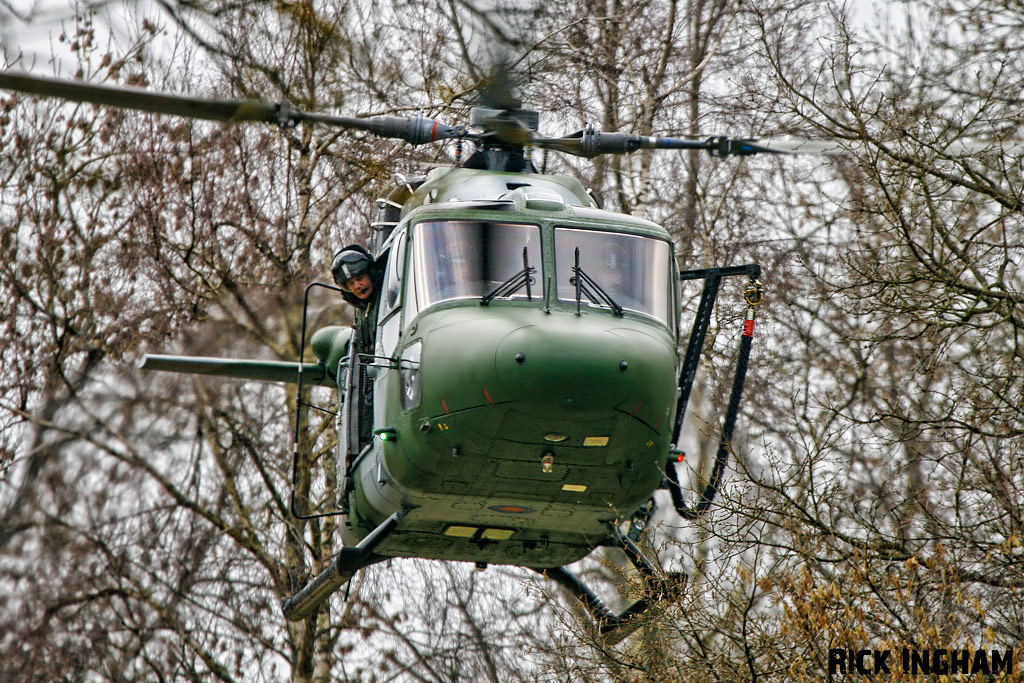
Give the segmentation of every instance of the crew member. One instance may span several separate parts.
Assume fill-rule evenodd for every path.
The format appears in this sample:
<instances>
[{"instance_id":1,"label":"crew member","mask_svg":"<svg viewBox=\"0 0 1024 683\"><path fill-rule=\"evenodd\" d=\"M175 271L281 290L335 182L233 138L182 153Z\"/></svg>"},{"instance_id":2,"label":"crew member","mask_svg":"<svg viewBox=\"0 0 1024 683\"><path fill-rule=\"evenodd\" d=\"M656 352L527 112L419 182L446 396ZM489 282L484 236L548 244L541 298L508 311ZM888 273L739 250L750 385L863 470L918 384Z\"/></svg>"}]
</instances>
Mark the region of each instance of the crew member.
<instances>
[{"instance_id":1,"label":"crew member","mask_svg":"<svg viewBox=\"0 0 1024 683\"><path fill-rule=\"evenodd\" d=\"M359 245L348 245L335 254L331 267L332 274L335 282L342 290L342 297L355 308L355 319L357 351L361 353L372 353L374 348L377 307L383 276L383 264L378 264L367 250Z\"/></svg>"},{"instance_id":2,"label":"crew member","mask_svg":"<svg viewBox=\"0 0 1024 683\"><path fill-rule=\"evenodd\" d=\"M357 414L359 437L358 451L372 439L373 421L373 384L366 372L366 364L373 364L377 311L380 292L383 280L384 262L377 263L369 252L361 245L349 245L337 252L332 261L331 269L334 280L341 289L343 299L355 308L355 331L352 342L361 360L357 391L359 408Z\"/></svg>"}]
</instances>

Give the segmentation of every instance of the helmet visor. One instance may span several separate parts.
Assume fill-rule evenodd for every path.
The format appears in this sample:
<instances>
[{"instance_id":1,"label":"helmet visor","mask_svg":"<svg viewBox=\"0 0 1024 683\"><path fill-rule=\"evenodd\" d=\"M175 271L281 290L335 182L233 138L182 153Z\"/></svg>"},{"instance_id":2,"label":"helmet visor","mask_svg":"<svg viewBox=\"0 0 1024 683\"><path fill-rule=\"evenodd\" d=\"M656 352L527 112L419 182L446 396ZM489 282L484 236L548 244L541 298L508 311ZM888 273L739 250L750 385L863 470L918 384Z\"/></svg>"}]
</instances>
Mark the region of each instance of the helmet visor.
<instances>
[{"instance_id":1,"label":"helmet visor","mask_svg":"<svg viewBox=\"0 0 1024 683\"><path fill-rule=\"evenodd\" d=\"M346 283L352 278L367 272L370 269L371 261L366 255L356 251L343 251L335 256L331 269L333 277L337 285L345 289Z\"/></svg>"}]
</instances>

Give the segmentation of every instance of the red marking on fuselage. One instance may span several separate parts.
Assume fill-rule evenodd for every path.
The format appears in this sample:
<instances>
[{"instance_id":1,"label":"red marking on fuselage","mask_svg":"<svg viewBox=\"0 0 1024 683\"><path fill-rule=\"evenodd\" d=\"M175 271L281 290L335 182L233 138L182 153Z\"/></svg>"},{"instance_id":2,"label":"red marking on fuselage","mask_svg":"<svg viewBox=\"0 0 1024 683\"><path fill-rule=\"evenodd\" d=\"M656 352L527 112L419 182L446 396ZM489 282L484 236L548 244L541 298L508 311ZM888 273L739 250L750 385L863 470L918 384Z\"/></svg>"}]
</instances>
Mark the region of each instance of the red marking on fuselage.
<instances>
[{"instance_id":1,"label":"red marking on fuselage","mask_svg":"<svg viewBox=\"0 0 1024 683\"><path fill-rule=\"evenodd\" d=\"M486 398L491 405L495 404L493 400L489 394L487 389L485 386L483 389Z\"/></svg>"},{"instance_id":2,"label":"red marking on fuselage","mask_svg":"<svg viewBox=\"0 0 1024 683\"><path fill-rule=\"evenodd\" d=\"M436 141L436 134L438 123L435 119L433 126L431 136L431 141Z\"/></svg>"},{"instance_id":3,"label":"red marking on fuselage","mask_svg":"<svg viewBox=\"0 0 1024 683\"><path fill-rule=\"evenodd\" d=\"M445 397L442 397L442 404L445 414L450 414L446 401Z\"/></svg>"},{"instance_id":4,"label":"red marking on fuselage","mask_svg":"<svg viewBox=\"0 0 1024 683\"><path fill-rule=\"evenodd\" d=\"M749 319L744 321L744 329L743 336L753 337L754 325L754 319Z\"/></svg>"},{"instance_id":5,"label":"red marking on fuselage","mask_svg":"<svg viewBox=\"0 0 1024 683\"><path fill-rule=\"evenodd\" d=\"M642 401L638 403L638 404L629 415L630 417L634 417L635 415L643 405L643 401Z\"/></svg>"}]
</instances>

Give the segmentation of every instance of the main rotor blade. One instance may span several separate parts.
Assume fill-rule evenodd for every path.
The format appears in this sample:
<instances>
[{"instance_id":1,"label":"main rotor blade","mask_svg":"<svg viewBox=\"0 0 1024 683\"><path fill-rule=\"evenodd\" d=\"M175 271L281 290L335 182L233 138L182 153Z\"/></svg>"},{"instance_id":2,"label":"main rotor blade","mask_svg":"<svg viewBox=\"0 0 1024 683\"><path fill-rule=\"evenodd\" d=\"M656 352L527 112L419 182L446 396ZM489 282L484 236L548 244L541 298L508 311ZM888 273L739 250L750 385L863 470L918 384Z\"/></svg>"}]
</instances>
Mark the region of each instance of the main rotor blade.
<instances>
[{"instance_id":1,"label":"main rotor blade","mask_svg":"<svg viewBox=\"0 0 1024 683\"><path fill-rule=\"evenodd\" d=\"M388 115L363 118L346 117L304 112L292 109L287 103L282 103L282 116L292 122L307 121L368 132L380 137L401 139L414 145L418 145L446 139L471 138L465 126L451 126L430 118L422 117L401 117Z\"/></svg>"},{"instance_id":2,"label":"main rotor blade","mask_svg":"<svg viewBox=\"0 0 1024 683\"><path fill-rule=\"evenodd\" d=\"M772 137L755 139L735 139L723 137L715 137L707 139L708 151L714 156L743 155L761 153L786 154L809 154L827 156L837 156L866 151L874 146L882 146L859 140L841 140ZM912 146L917 145L923 151L929 150L938 155L953 158L971 156L997 149L1004 152L1020 153L1022 148L1020 142L1010 141L997 142L981 140L967 140L959 139L944 143L934 142L926 146L914 140L909 139L902 141ZM890 149L899 150L899 146L890 142L885 145Z\"/></svg>"},{"instance_id":3,"label":"main rotor blade","mask_svg":"<svg viewBox=\"0 0 1024 683\"><path fill-rule=\"evenodd\" d=\"M500 110L514 110L522 107L522 102L513 94L511 74L507 60L502 59L495 63L489 73L482 82L478 90L478 96L479 104L488 108Z\"/></svg>"},{"instance_id":4,"label":"main rotor blade","mask_svg":"<svg viewBox=\"0 0 1024 683\"><path fill-rule=\"evenodd\" d=\"M276 103L236 100L215 100L154 92L132 87L98 85L78 81L41 77L18 71L0 71L0 88L41 96L185 117L195 119L229 122L255 121L291 125L303 121L315 122L333 126L364 131L383 137L401 139L415 145L446 139L469 137L464 126L449 126L430 118L386 116L359 118L305 112L294 108L287 102Z\"/></svg>"},{"instance_id":5,"label":"main rotor blade","mask_svg":"<svg viewBox=\"0 0 1024 683\"><path fill-rule=\"evenodd\" d=\"M701 140L690 140L679 138L634 135L616 132L603 132L588 128L561 138L534 138L533 145L588 158L604 154L626 154L641 149L688 149L703 150L716 157L764 153L781 154L807 154L830 155L845 154L846 150L836 141L793 138L740 139L717 136Z\"/></svg>"},{"instance_id":6,"label":"main rotor blade","mask_svg":"<svg viewBox=\"0 0 1024 683\"><path fill-rule=\"evenodd\" d=\"M708 144L717 145L718 150L709 150L713 155L725 145L729 150L720 156L740 154L739 155L762 153L787 154L808 154L830 156L844 155L849 153L838 141L806 138L781 138L735 139L723 137L708 138Z\"/></svg>"},{"instance_id":7,"label":"main rotor blade","mask_svg":"<svg viewBox=\"0 0 1024 683\"><path fill-rule=\"evenodd\" d=\"M707 151L712 157L744 156L765 153L769 154L838 156L869 148L869 144L858 140L820 139L781 137L753 138L732 138L725 136L715 136L702 140L634 135L616 132L604 132L588 128L561 138L533 138L532 145L587 158L605 154L627 154L642 149L693 149ZM1024 150L1024 143L1015 141L954 140L943 145L936 144L930 148L935 154L950 158L966 157L992 151L1020 155Z\"/></svg>"},{"instance_id":8,"label":"main rotor blade","mask_svg":"<svg viewBox=\"0 0 1024 683\"><path fill-rule=\"evenodd\" d=\"M77 81L35 76L27 73L14 71L1 71L0 76L0 88L31 94L74 101L132 109L153 113L174 115L197 119L220 121L257 121L276 122L278 117L278 105L252 101L230 100L213 100L154 92L134 87L100 85Z\"/></svg>"}]
</instances>

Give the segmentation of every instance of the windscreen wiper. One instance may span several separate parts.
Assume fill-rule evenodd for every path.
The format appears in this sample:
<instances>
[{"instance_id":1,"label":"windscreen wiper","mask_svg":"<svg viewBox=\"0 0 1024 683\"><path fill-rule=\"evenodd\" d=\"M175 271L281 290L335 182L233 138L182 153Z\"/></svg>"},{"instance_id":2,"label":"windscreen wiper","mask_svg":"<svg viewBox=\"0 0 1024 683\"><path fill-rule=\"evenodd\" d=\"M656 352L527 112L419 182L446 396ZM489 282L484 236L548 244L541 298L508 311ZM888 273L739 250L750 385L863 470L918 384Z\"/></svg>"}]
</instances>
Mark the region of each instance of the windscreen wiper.
<instances>
[{"instance_id":1,"label":"windscreen wiper","mask_svg":"<svg viewBox=\"0 0 1024 683\"><path fill-rule=\"evenodd\" d=\"M570 284L575 286L577 309L577 315L580 315L581 303L582 296L585 295L589 301L598 303L603 302L609 307L616 316L623 316L623 308L592 278L584 272L580 265L580 254L578 246L575 250L575 265L572 269L573 277L570 278Z\"/></svg>"},{"instance_id":2,"label":"windscreen wiper","mask_svg":"<svg viewBox=\"0 0 1024 683\"><path fill-rule=\"evenodd\" d=\"M484 306L488 305L494 298L501 297L508 297L519 291L525 284L528 300L532 302L532 290L531 286L535 281L533 275L537 270L530 266L528 260L527 249L524 245L523 252L523 269L514 274L509 278L486 294L481 297L480 304Z\"/></svg>"}]
</instances>

